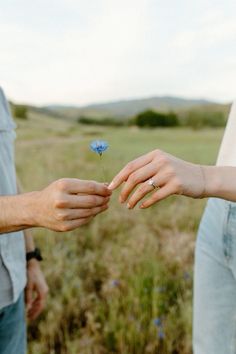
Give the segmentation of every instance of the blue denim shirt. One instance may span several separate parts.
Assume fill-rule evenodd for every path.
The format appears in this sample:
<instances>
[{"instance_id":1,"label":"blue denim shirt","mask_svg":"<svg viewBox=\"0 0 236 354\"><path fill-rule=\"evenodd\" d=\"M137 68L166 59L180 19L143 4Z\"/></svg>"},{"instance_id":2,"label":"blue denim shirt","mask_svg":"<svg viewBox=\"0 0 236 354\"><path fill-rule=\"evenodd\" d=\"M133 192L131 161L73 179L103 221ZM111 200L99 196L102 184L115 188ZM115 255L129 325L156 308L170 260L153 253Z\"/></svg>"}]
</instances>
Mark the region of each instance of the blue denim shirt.
<instances>
[{"instance_id":1,"label":"blue denim shirt","mask_svg":"<svg viewBox=\"0 0 236 354\"><path fill-rule=\"evenodd\" d=\"M17 301L26 284L26 269L24 236L22 231L4 234L0 234L0 309ZM0 89L0 195L13 195L17 194L16 177L15 169L14 152L15 124L12 119L7 101L1 88Z\"/></svg>"}]
</instances>

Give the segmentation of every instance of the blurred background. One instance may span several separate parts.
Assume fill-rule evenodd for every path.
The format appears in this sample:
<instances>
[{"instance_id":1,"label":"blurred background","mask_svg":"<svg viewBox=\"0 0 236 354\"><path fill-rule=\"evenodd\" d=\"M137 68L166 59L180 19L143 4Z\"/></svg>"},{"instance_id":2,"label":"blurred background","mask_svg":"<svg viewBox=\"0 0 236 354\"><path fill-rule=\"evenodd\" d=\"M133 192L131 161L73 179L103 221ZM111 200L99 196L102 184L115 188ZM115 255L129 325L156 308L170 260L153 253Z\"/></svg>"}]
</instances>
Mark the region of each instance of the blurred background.
<instances>
[{"instance_id":1,"label":"blurred background","mask_svg":"<svg viewBox=\"0 0 236 354\"><path fill-rule=\"evenodd\" d=\"M103 180L99 159L89 148L90 140L101 139L108 141L110 148L102 157L107 182L130 160L157 147L189 161L205 164L214 164L227 119L230 105L235 96L236 69L235 65L236 45L235 1L151 0L93 0L21 1L11 0L6 2L1 1L0 18L0 84L7 95L18 127L16 145L17 172L26 191L37 190L60 177L72 177ZM109 211L94 220L90 225L69 233L58 234L42 229L35 230L36 243L41 247L45 259L42 265L51 289L46 309L38 320L29 324L29 354L105 354L109 353L136 354L150 353L171 354L191 354L193 264L196 234L205 201L188 199L184 197L172 197L147 210L128 211L117 202L118 193L114 193Z\"/></svg>"}]
</instances>

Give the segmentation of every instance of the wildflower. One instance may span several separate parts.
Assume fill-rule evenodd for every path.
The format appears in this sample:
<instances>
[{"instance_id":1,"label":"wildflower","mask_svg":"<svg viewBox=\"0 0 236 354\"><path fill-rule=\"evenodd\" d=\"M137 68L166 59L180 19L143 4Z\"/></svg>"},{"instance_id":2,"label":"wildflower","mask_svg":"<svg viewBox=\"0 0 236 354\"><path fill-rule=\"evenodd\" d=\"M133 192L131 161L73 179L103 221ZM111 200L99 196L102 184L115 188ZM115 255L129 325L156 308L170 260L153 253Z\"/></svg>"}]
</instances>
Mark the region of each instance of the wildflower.
<instances>
[{"instance_id":1,"label":"wildflower","mask_svg":"<svg viewBox=\"0 0 236 354\"><path fill-rule=\"evenodd\" d=\"M161 318L157 318L155 319L154 320L154 324L158 327L162 326L162 322Z\"/></svg>"},{"instance_id":2,"label":"wildflower","mask_svg":"<svg viewBox=\"0 0 236 354\"><path fill-rule=\"evenodd\" d=\"M101 157L102 155L102 153L107 150L109 146L107 142L105 141L100 140L96 140L96 141L91 142L90 146L91 150L100 155Z\"/></svg>"},{"instance_id":3,"label":"wildflower","mask_svg":"<svg viewBox=\"0 0 236 354\"><path fill-rule=\"evenodd\" d=\"M183 277L185 281L187 281L191 279L191 276L189 272L186 271L183 273Z\"/></svg>"},{"instance_id":4,"label":"wildflower","mask_svg":"<svg viewBox=\"0 0 236 354\"><path fill-rule=\"evenodd\" d=\"M101 169L103 177L103 180L104 184L106 182L104 166L102 164L102 156L103 152L107 150L109 146L109 145L106 141L100 140L95 140L90 143L90 148L93 152L97 153L100 157Z\"/></svg>"},{"instance_id":5,"label":"wildflower","mask_svg":"<svg viewBox=\"0 0 236 354\"><path fill-rule=\"evenodd\" d=\"M118 287L120 284L119 280L114 279L114 280L111 281L111 286L114 287Z\"/></svg>"},{"instance_id":6,"label":"wildflower","mask_svg":"<svg viewBox=\"0 0 236 354\"><path fill-rule=\"evenodd\" d=\"M161 329L158 330L158 335L159 339L164 339L165 335L164 331Z\"/></svg>"}]
</instances>

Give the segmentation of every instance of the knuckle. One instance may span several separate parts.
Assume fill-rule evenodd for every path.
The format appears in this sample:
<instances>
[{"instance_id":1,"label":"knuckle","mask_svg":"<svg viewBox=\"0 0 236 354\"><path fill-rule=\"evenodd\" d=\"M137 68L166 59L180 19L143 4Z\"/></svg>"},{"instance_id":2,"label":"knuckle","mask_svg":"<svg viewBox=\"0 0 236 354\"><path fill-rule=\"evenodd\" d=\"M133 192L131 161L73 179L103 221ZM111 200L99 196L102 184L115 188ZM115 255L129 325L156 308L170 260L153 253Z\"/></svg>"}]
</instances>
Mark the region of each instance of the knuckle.
<instances>
[{"instance_id":1,"label":"knuckle","mask_svg":"<svg viewBox=\"0 0 236 354\"><path fill-rule=\"evenodd\" d=\"M68 183L67 179L63 178L61 179L60 179L56 182L57 188L61 191L65 191L68 187Z\"/></svg>"},{"instance_id":2,"label":"knuckle","mask_svg":"<svg viewBox=\"0 0 236 354\"><path fill-rule=\"evenodd\" d=\"M163 151L159 149L155 149L152 153L154 156L158 158L163 155Z\"/></svg>"},{"instance_id":3,"label":"knuckle","mask_svg":"<svg viewBox=\"0 0 236 354\"><path fill-rule=\"evenodd\" d=\"M89 181L88 184L87 188L88 186L88 192L92 193L96 192L96 186L95 182L91 181Z\"/></svg>"},{"instance_id":4,"label":"knuckle","mask_svg":"<svg viewBox=\"0 0 236 354\"><path fill-rule=\"evenodd\" d=\"M126 170L129 172L133 170L134 166L134 162L132 161L130 162L126 165Z\"/></svg>"},{"instance_id":5,"label":"knuckle","mask_svg":"<svg viewBox=\"0 0 236 354\"><path fill-rule=\"evenodd\" d=\"M166 172L170 177L174 177L176 173L176 172L173 166L172 165L168 165L167 169L166 167Z\"/></svg>"},{"instance_id":6,"label":"knuckle","mask_svg":"<svg viewBox=\"0 0 236 354\"><path fill-rule=\"evenodd\" d=\"M89 205L92 206L97 205L99 202L99 198L95 196L90 196L89 201Z\"/></svg>"},{"instance_id":7,"label":"knuckle","mask_svg":"<svg viewBox=\"0 0 236 354\"><path fill-rule=\"evenodd\" d=\"M158 161L161 166L166 166L164 165L168 164L169 161L166 155L162 154L160 154L158 158Z\"/></svg>"},{"instance_id":8,"label":"knuckle","mask_svg":"<svg viewBox=\"0 0 236 354\"><path fill-rule=\"evenodd\" d=\"M62 198L59 196L54 200L54 208L62 208L66 207L66 201Z\"/></svg>"},{"instance_id":9,"label":"knuckle","mask_svg":"<svg viewBox=\"0 0 236 354\"><path fill-rule=\"evenodd\" d=\"M59 221L65 221L66 219L66 214L65 214L61 212L57 212L56 215L56 219Z\"/></svg>"},{"instance_id":10,"label":"knuckle","mask_svg":"<svg viewBox=\"0 0 236 354\"><path fill-rule=\"evenodd\" d=\"M95 208L91 211L93 212L87 213L86 217L89 217L94 216L100 212L101 208L99 207Z\"/></svg>"},{"instance_id":11,"label":"knuckle","mask_svg":"<svg viewBox=\"0 0 236 354\"><path fill-rule=\"evenodd\" d=\"M176 177L174 180L173 185L174 183L174 188L176 192L174 193L178 194L182 194L183 192L183 185L182 181L178 178Z\"/></svg>"},{"instance_id":12,"label":"knuckle","mask_svg":"<svg viewBox=\"0 0 236 354\"><path fill-rule=\"evenodd\" d=\"M135 173L133 173L133 175L132 173L128 179L128 182L135 183L139 182L138 181L138 175Z\"/></svg>"},{"instance_id":13,"label":"knuckle","mask_svg":"<svg viewBox=\"0 0 236 354\"><path fill-rule=\"evenodd\" d=\"M59 227L59 231L62 232L66 232L71 230L70 225L68 224L62 223Z\"/></svg>"},{"instance_id":14,"label":"knuckle","mask_svg":"<svg viewBox=\"0 0 236 354\"><path fill-rule=\"evenodd\" d=\"M94 214L94 210L84 210L83 215L82 213L82 217L86 218L87 217L91 216L91 214Z\"/></svg>"}]
</instances>

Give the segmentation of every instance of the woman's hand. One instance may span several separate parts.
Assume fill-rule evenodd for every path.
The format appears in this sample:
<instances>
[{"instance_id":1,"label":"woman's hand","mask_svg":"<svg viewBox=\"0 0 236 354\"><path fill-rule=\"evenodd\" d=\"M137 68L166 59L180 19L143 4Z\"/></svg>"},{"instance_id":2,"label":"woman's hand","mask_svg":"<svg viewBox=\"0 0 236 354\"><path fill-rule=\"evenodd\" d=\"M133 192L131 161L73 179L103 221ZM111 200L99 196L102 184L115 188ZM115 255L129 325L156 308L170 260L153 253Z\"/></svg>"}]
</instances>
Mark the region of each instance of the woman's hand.
<instances>
[{"instance_id":1,"label":"woman's hand","mask_svg":"<svg viewBox=\"0 0 236 354\"><path fill-rule=\"evenodd\" d=\"M148 194L153 192L149 198L140 205L140 208L147 208L159 201L166 198L171 195L176 194L181 194L195 198L199 198L204 196L205 186L204 170L201 166L184 161L160 150L155 150L145 155L144 155L129 163L116 175L109 187L109 189L113 190L120 186L124 181L125 183L119 197L120 202L123 203L128 200L127 207L130 209L134 208L136 204ZM151 178L153 185L149 184ZM135 192L130 196L130 195L133 190ZM138 189L134 190L138 185Z\"/></svg>"}]
</instances>

